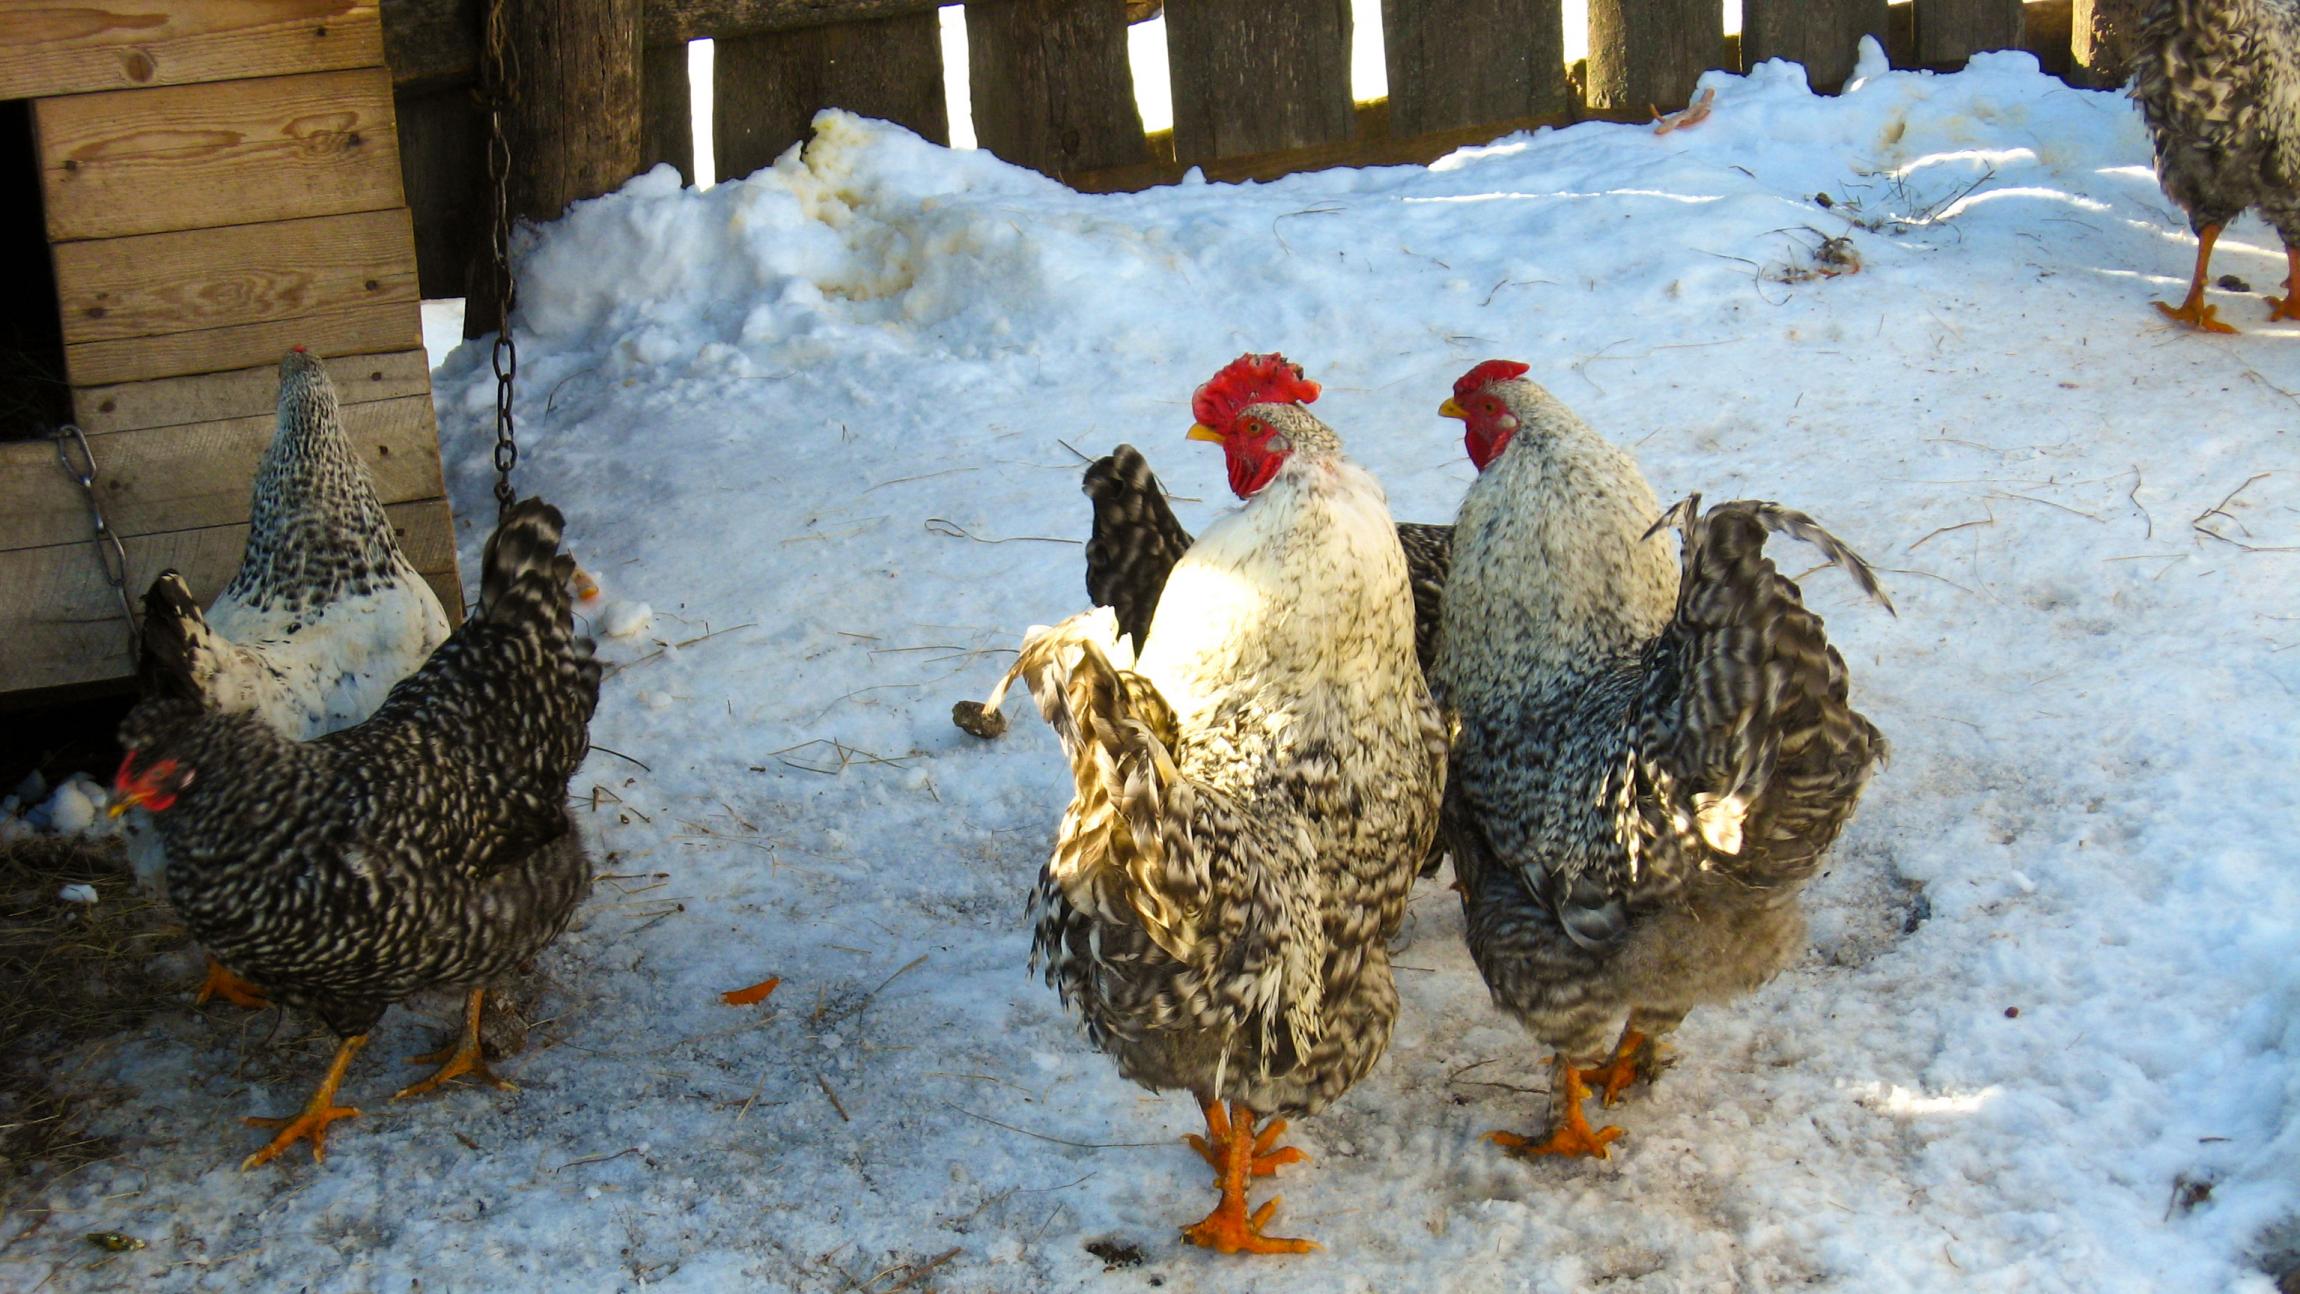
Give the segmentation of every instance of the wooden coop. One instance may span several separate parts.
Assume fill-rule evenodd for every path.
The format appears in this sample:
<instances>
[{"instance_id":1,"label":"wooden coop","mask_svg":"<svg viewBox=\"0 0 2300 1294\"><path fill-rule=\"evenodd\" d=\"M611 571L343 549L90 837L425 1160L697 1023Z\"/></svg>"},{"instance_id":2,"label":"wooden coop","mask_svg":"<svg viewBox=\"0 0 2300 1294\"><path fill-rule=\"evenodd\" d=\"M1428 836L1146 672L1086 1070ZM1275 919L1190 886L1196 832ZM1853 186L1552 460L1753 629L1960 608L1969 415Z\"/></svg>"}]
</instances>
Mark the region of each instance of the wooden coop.
<instances>
[{"instance_id":1,"label":"wooden coop","mask_svg":"<svg viewBox=\"0 0 2300 1294\"><path fill-rule=\"evenodd\" d=\"M94 498L125 549L127 594L135 601L162 569L177 567L203 602L229 582L245 542L253 470L273 436L278 359L296 343L329 360L351 443L366 460L410 559L452 608L462 603L422 335L411 216L403 194L390 74L375 0L117 0L68 6L52 0L0 0L0 124L30 163L10 170L0 205L41 216L11 224L10 266L53 266L50 299L20 294L24 308L53 322L17 320L16 351L47 360L49 400L12 401L0 438L0 696L19 701L123 681L133 673L126 623L93 532L90 502L46 431L68 418L82 428L96 464Z\"/></svg>"}]
</instances>

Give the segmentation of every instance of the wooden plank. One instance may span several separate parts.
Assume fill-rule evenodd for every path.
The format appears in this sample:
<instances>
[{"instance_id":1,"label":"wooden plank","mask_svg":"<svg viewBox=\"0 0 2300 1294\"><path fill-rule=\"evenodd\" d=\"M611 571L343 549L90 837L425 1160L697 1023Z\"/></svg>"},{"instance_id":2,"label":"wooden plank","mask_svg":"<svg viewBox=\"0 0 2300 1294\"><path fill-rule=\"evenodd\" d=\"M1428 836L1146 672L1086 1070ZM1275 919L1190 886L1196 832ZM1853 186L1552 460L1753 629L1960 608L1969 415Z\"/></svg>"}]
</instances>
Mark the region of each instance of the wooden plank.
<instances>
[{"instance_id":1,"label":"wooden plank","mask_svg":"<svg viewBox=\"0 0 2300 1294\"><path fill-rule=\"evenodd\" d=\"M60 242L392 208L403 205L388 70L377 68L42 99L34 108L49 239Z\"/></svg>"},{"instance_id":2,"label":"wooden plank","mask_svg":"<svg viewBox=\"0 0 2300 1294\"><path fill-rule=\"evenodd\" d=\"M371 302L350 308L155 337L97 341L66 347L66 368L74 388L232 370L272 361L296 343L323 355L391 352L421 347L420 305L412 300Z\"/></svg>"},{"instance_id":3,"label":"wooden plank","mask_svg":"<svg viewBox=\"0 0 2300 1294\"><path fill-rule=\"evenodd\" d=\"M276 362L226 372L78 389L72 393L77 424L93 438L117 431L174 426L274 414L279 382ZM324 360L343 406L431 393L428 355L420 349L390 353L340 356ZM100 438L95 444L99 453L105 452Z\"/></svg>"},{"instance_id":4,"label":"wooden plank","mask_svg":"<svg viewBox=\"0 0 2300 1294\"><path fill-rule=\"evenodd\" d=\"M1590 0L1587 100L1592 108L1619 110L1647 109L1672 110L1688 103L1700 73L1717 64L1722 33L1721 0Z\"/></svg>"},{"instance_id":5,"label":"wooden plank","mask_svg":"<svg viewBox=\"0 0 2300 1294\"><path fill-rule=\"evenodd\" d=\"M643 171L666 161L676 167L684 184L694 184L694 161L691 91L689 81L689 51L686 44L648 45L642 55L640 102L640 167Z\"/></svg>"},{"instance_id":6,"label":"wooden plank","mask_svg":"<svg viewBox=\"0 0 2300 1294\"><path fill-rule=\"evenodd\" d=\"M250 511L250 487L262 455L275 437L276 417L263 415L191 425L117 432L94 440L98 499L112 528L124 536L245 521ZM387 504L437 496L444 492L434 416L428 394L342 406L342 422L347 439L367 464L379 498ZM90 523L84 498L60 467L50 441L0 441L0 547L0 551L68 543L86 535Z\"/></svg>"},{"instance_id":7,"label":"wooden plank","mask_svg":"<svg viewBox=\"0 0 2300 1294\"><path fill-rule=\"evenodd\" d=\"M419 289L425 298L465 297L473 255L484 246L489 211L486 166L487 117L466 85L402 91L396 96L397 132L404 192L411 212Z\"/></svg>"},{"instance_id":8,"label":"wooden plank","mask_svg":"<svg viewBox=\"0 0 2300 1294\"><path fill-rule=\"evenodd\" d=\"M641 0L584 0L579 5L556 0L505 0L506 58L511 70L508 135L511 145L509 193L511 217L542 222L556 221L570 204L615 190L639 170L641 142Z\"/></svg>"},{"instance_id":9,"label":"wooden plank","mask_svg":"<svg viewBox=\"0 0 2300 1294\"><path fill-rule=\"evenodd\" d=\"M1352 124L1350 0L1268 0L1250 5L1222 0L1169 0L1166 9L1175 152L1183 164L1347 140Z\"/></svg>"},{"instance_id":10,"label":"wooden plank","mask_svg":"<svg viewBox=\"0 0 2300 1294\"><path fill-rule=\"evenodd\" d=\"M713 126L716 164L721 178L747 177L809 134L815 112L833 106L896 122L939 144L949 139L941 64L938 15L930 12L769 35L717 40L715 50Z\"/></svg>"},{"instance_id":11,"label":"wooden plank","mask_svg":"<svg viewBox=\"0 0 2300 1294\"><path fill-rule=\"evenodd\" d=\"M392 71L395 86L452 81L468 82L478 78L484 15L483 0L381 0L381 12L385 58Z\"/></svg>"},{"instance_id":12,"label":"wooden plank","mask_svg":"<svg viewBox=\"0 0 2300 1294\"><path fill-rule=\"evenodd\" d=\"M2022 0L1915 0L1915 54L1918 65L1943 70L1961 67L1974 52L2020 48L2023 28Z\"/></svg>"},{"instance_id":13,"label":"wooden plank","mask_svg":"<svg viewBox=\"0 0 2300 1294\"><path fill-rule=\"evenodd\" d=\"M91 539L64 545L0 552L0 679L0 693L107 681L129 675L133 666L116 596L105 578ZM168 532L125 540L130 597L134 601L164 569L178 569L203 604L218 594L236 569L247 540L248 526L237 524ZM451 574L456 568L452 521L444 498L397 504L387 509L406 555L419 572Z\"/></svg>"},{"instance_id":14,"label":"wooden plank","mask_svg":"<svg viewBox=\"0 0 2300 1294\"><path fill-rule=\"evenodd\" d=\"M381 65L384 61L381 24L375 0L203 0L199 3L167 3L163 0L0 0L0 99L24 99L147 86L175 85Z\"/></svg>"},{"instance_id":15,"label":"wooden plank","mask_svg":"<svg viewBox=\"0 0 2300 1294\"><path fill-rule=\"evenodd\" d=\"M2043 73L2079 84L2093 84L2090 74L2075 62L2074 0L2028 0L2023 7L2020 47L2036 55Z\"/></svg>"},{"instance_id":16,"label":"wooden plank","mask_svg":"<svg viewBox=\"0 0 2300 1294\"><path fill-rule=\"evenodd\" d=\"M1858 39L1864 35L1874 36L1882 47L1888 36L1886 0L1743 0L1742 65L1745 69L1772 57L1801 63L1806 68L1808 83L1816 92L1835 93L1849 77L1856 61Z\"/></svg>"},{"instance_id":17,"label":"wooden plank","mask_svg":"<svg viewBox=\"0 0 2300 1294\"><path fill-rule=\"evenodd\" d=\"M1052 175L1145 161L1147 150L1131 77L1123 0L972 0L965 6L972 118L979 146L1004 159Z\"/></svg>"},{"instance_id":18,"label":"wooden plank","mask_svg":"<svg viewBox=\"0 0 2300 1294\"><path fill-rule=\"evenodd\" d=\"M1570 98L1564 71L1562 11L1555 0L1382 0L1384 43L1392 126L1399 134L1417 134L1564 111ZM1465 39L1464 32L1509 33L1509 39Z\"/></svg>"},{"instance_id":19,"label":"wooden plank","mask_svg":"<svg viewBox=\"0 0 2300 1294\"><path fill-rule=\"evenodd\" d=\"M951 0L648 0L645 7L643 34L649 44L681 43L702 38L723 39L889 18L927 15Z\"/></svg>"},{"instance_id":20,"label":"wooden plank","mask_svg":"<svg viewBox=\"0 0 2300 1294\"><path fill-rule=\"evenodd\" d=\"M2147 7L2146 0L2073 0L2071 19L2071 62L2082 71L2085 83L2104 88L2122 84L2130 74L2130 60L2140 21Z\"/></svg>"},{"instance_id":21,"label":"wooden plank","mask_svg":"<svg viewBox=\"0 0 2300 1294\"><path fill-rule=\"evenodd\" d=\"M408 211L401 209L60 244L53 248L61 321L67 348L83 343L157 336L270 320L287 320L379 302L419 303Z\"/></svg>"}]
</instances>

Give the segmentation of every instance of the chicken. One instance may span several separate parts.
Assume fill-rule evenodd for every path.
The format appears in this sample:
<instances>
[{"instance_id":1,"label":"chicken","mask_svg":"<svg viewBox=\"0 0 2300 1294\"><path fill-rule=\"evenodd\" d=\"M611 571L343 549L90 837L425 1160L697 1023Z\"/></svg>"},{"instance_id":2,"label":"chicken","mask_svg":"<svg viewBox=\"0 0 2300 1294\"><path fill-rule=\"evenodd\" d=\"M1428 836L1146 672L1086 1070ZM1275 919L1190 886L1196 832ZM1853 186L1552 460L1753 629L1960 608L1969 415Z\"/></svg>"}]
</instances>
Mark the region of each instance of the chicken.
<instances>
[{"instance_id":1,"label":"chicken","mask_svg":"<svg viewBox=\"0 0 2300 1294\"><path fill-rule=\"evenodd\" d=\"M335 388L322 363L298 345L281 360L276 434L259 467L252 490L250 534L239 569L222 595L204 615L186 584L170 571L146 595L140 680L145 695L196 700L222 713L248 713L290 738L302 741L364 720L448 635L448 620L435 593L404 556L365 469L342 431ZM138 812L124 824L130 865L146 888L160 888L168 859L149 818ZM245 1006L265 1005L259 991L212 959L197 1001L218 995Z\"/></svg>"},{"instance_id":2,"label":"chicken","mask_svg":"<svg viewBox=\"0 0 2300 1294\"><path fill-rule=\"evenodd\" d=\"M1414 658L1412 608L1405 559L1378 483L1342 456L1339 438L1301 405L1316 389L1278 356L1247 356L1226 367L1195 394L1193 438L1219 440L1242 508L1216 522L1172 565L1144 651L1136 657L1108 607L1035 631L987 704L993 710L1013 680L1023 678L1068 755L1076 789L1033 897L1035 963L1126 1077L1155 1091L1186 1090L1200 1103L1207 1135L1187 1139L1215 1170L1220 1202L1185 1238L1223 1252L1303 1252L1311 1243L1264 1234L1276 1199L1247 1214L1247 1183L1303 1156L1278 1144L1288 1116L1317 1112L1366 1074L1385 1050L1399 1005L1386 950L1435 827L1444 766L1444 734Z\"/></svg>"},{"instance_id":3,"label":"chicken","mask_svg":"<svg viewBox=\"0 0 2300 1294\"><path fill-rule=\"evenodd\" d=\"M2300 191L2300 0L2156 0L2143 19L2136 39L2131 92L2151 136L2159 179L2166 194L2186 212L2199 243L2189 291L2179 307L2157 302L2157 309L2182 324L2208 332L2233 333L2204 299L2212 248L2223 227L2247 209L2257 208L2280 235L2288 258L2287 296L2268 298L2270 321L2300 319Z\"/></svg>"},{"instance_id":4,"label":"chicken","mask_svg":"<svg viewBox=\"0 0 2300 1294\"><path fill-rule=\"evenodd\" d=\"M1734 501L1701 512L1697 494L1663 513L1632 458L1600 437L1509 361L1488 361L1463 377L1440 413L1462 419L1481 474L1463 501L1432 689L1458 725L1441 832L1455 864L1471 952L1495 999L1552 1051L1551 1124L1545 1141L1498 1132L1492 1138L1515 1151L1603 1157L1620 1128L1591 1129L1581 1107L1593 1084L1610 1106L1631 1081L1658 1073L1662 1040L1695 1004L1722 1002L1763 984L1803 946L1799 892L1847 821L1887 742L1849 703L1847 669L1794 585L1762 553L1770 531L1809 542L1890 610L1869 566L1806 516L1771 503ZM1682 570L1658 532L1670 525L1683 531Z\"/></svg>"},{"instance_id":5,"label":"chicken","mask_svg":"<svg viewBox=\"0 0 2300 1294\"><path fill-rule=\"evenodd\" d=\"M424 1058L440 1068L398 1095L411 1097L466 1073L501 1087L481 1054L477 1025L486 985L552 942L590 887L589 865L565 805L567 782L584 757L602 673L590 640L574 634L568 587L574 560L559 551L563 520L557 509L531 499L509 511L484 551L479 608L366 722L300 743L251 711L219 712L194 701L164 697L143 701L123 720L114 812L137 805L154 815L168 854L167 889L196 939L289 1005L314 1011L342 1040L333 1064L305 1109L293 1118L250 1121L280 1132L242 1165L252 1169L305 1137L322 1160L328 1124L359 1112L333 1103L345 1070L389 1005L428 988L467 989L467 1019L459 1044Z\"/></svg>"}]
</instances>

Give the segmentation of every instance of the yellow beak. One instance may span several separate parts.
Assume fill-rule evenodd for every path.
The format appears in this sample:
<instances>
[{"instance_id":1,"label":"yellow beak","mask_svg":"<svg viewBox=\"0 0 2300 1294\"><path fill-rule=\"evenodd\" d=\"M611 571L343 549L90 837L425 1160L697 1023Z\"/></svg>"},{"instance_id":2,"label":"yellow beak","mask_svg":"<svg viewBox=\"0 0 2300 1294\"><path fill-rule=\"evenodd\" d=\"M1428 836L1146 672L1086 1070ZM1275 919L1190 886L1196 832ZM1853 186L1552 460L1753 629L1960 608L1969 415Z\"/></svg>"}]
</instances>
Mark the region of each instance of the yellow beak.
<instances>
[{"instance_id":1,"label":"yellow beak","mask_svg":"<svg viewBox=\"0 0 2300 1294\"><path fill-rule=\"evenodd\" d=\"M138 802L140 797L131 792L123 795L112 803L107 811L107 817L115 819L120 817Z\"/></svg>"},{"instance_id":2,"label":"yellow beak","mask_svg":"<svg viewBox=\"0 0 2300 1294\"><path fill-rule=\"evenodd\" d=\"M1448 418L1466 420L1468 413L1453 399L1449 398L1439 407L1438 412L1440 416Z\"/></svg>"},{"instance_id":3,"label":"yellow beak","mask_svg":"<svg viewBox=\"0 0 2300 1294\"><path fill-rule=\"evenodd\" d=\"M1194 424L1188 432L1186 438L1192 440L1205 441L1221 444L1226 440L1224 433L1202 424Z\"/></svg>"}]
</instances>

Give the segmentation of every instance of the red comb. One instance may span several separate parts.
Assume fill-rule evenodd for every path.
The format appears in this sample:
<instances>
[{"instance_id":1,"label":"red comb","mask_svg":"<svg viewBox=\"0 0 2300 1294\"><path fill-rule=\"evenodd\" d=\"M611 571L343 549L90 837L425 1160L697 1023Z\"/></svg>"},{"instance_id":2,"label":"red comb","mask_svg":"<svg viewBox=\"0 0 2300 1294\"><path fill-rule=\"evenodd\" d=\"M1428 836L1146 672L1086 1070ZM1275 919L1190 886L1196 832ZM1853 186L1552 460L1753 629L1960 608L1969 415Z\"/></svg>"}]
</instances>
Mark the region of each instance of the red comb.
<instances>
[{"instance_id":1,"label":"red comb","mask_svg":"<svg viewBox=\"0 0 2300 1294\"><path fill-rule=\"evenodd\" d=\"M298 343L291 346L291 350L298 353L306 353L306 345Z\"/></svg>"},{"instance_id":2,"label":"red comb","mask_svg":"<svg viewBox=\"0 0 2300 1294\"><path fill-rule=\"evenodd\" d=\"M1198 423L1219 430L1225 430L1240 410L1258 403L1308 403L1317 400L1321 390L1319 384L1304 377L1301 368L1277 353L1243 355L1222 369L1194 392L1192 413Z\"/></svg>"},{"instance_id":3,"label":"red comb","mask_svg":"<svg viewBox=\"0 0 2300 1294\"><path fill-rule=\"evenodd\" d=\"M1530 371L1530 366L1521 362L1495 359L1480 363L1457 380L1453 388L1455 398L1465 397L1493 382L1518 378Z\"/></svg>"}]
</instances>

